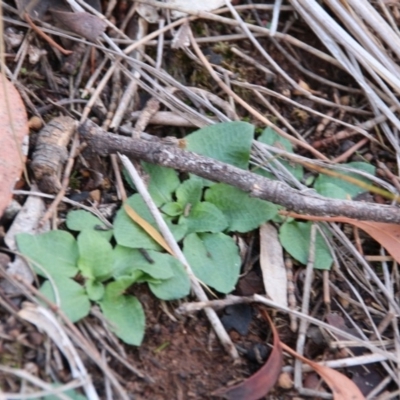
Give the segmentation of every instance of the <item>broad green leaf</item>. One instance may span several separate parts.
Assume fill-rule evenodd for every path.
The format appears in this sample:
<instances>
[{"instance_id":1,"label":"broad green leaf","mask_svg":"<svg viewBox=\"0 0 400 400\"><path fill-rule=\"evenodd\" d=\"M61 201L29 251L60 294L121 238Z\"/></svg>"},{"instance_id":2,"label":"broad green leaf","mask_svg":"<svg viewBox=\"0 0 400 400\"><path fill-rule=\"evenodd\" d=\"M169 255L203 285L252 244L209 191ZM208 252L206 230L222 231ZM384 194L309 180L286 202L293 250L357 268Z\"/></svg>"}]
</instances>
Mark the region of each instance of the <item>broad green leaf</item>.
<instances>
[{"instance_id":1,"label":"broad green leaf","mask_svg":"<svg viewBox=\"0 0 400 400\"><path fill-rule=\"evenodd\" d=\"M311 222L304 223L304 222L291 221L283 224L280 229L279 236L282 245L287 252L294 258L302 264L306 265L308 261L309 253L311 229ZM329 248L324 239L318 231L317 233L315 247L315 260L314 267L317 269L330 269L333 261Z\"/></svg>"},{"instance_id":2,"label":"broad green leaf","mask_svg":"<svg viewBox=\"0 0 400 400\"><path fill-rule=\"evenodd\" d=\"M173 217L181 215L183 212L184 211L182 207L179 203L175 202L168 202L161 207L161 211L165 213L167 215Z\"/></svg>"},{"instance_id":3,"label":"broad green leaf","mask_svg":"<svg viewBox=\"0 0 400 400\"><path fill-rule=\"evenodd\" d=\"M228 223L227 219L221 210L213 204L208 202L200 202L195 205L191 210L188 217L186 218L188 226L187 233L200 232L209 232L214 233L223 231L224 229L228 227Z\"/></svg>"},{"instance_id":4,"label":"broad green leaf","mask_svg":"<svg viewBox=\"0 0 400 400\"><path fill-rule=\"evenodd\" d=\"M196 276L204 283L214 288L221 293L228 293L233 290L239 277L241 263L238 248L232 238L222 233L199 234L193 233L187 236L184 240L184 253Z\"/></svg>"},{"instance_id":5,"label":"broad green leaf","mask_svg":"<svg viewBox=\"0 0 400 400\"><path fill-rule=\"evenodd\" d=\"M66 277L59 277L55 280L55 284L60 300L60 308L72 322L76 322L88 315L90 308L90 302L84 288L76 282ZM56 303L53 286L47 279L40 288L40 292L53 303Z\"/></svg>"},{"instance_id":6,"label":"broad green leaf","mask_svg":"<svg viewBox=\"0 0 400 400\"><path fill-rule=\"evenodd\" d=\"M326 197L338 199L346 199L348 198L348 194L345 189L344 189L340 187L335 184L328 181L324 181L317 183L317 187L315 188L318 192L320 194Z\"/></svg>"},{"instance_id":7,"label":"broad green leaf","mask_svg":"<svg viewBox=\"0 0 400 400\"><path fill-rule=\"evenodd\" d=\"M126 247L135 248L141 248L153 250L161 250L161 247L137 224L129 217L122 207L117 213L114 223L114 235L118 244ZM151 224L154 228L158 230L158 228L152 215L140 195L136 194L127 199L127 204L141 217ZM166 222L175 238L177 241L181 240L183 232L183 227L173 224L165 217Z\"/></svg>"},{"instance_id":8,"label":"broad green leaf","mask_svg":"<svg viewBox=\"0 0 400 400\"><path fill-rule=\"evenodd\" d=\"M72 277L76 275L78 271L77 267L78 253L78 249L76 241L72 235L65 231L56 230L37 235L31 235L23 233L16 235L16 239L19 251L30 260L33 261L33 268L40 276L47 277L43 269L51 276L55 276Z\"/></svg>"},{"instance_id":9,"label":"broad green leaf","mask_svg":"<svg viewBox=\"0 0 400 400\"><path fill-rule=\"evenodd\" d=\"M143 162L143 169L149 174L150 178L148 188L150 194L155 204L159 207L168 202L172 201L172 194L176 189L180 183L177 172L173 169L160 166Z\"/></svg>"},{"instance_id":10,"label":"broad green leaf","mask_svg":"<svg viewBox=\"0 0 400 400\"><path fill-rule=\"evenodd\" d=\"M323 196L343 199L352 198L367 190L342 179L322 174L319 174L315 182L314 187L317 192ZM375 176L375 167L370 164L362 162L352 162L347 164L342 164L342 166L350 167L370 174ZM356 173L351 173L343 171L339 171L341 174L349 176L368 184L372 184L372 181ZM332 185L336 185L339 189L335 194Z\"/></svg>"},{"instance_id":11,"label":"broad green leaf","mask_svg":"<svg viewBox=\"0 0 400 400\"><path fill-rule=\"evenodd\" d=\"M201 200L203 184L201 179L192 177L185 181L177 188L176 193L177 203L181 204L182 210L185 210L187 206L192 207L196 205Z\"/></svg>"},{"instance_id":12,"label":"broad green leaf","mask_svg":"<svg viewBox=\"0 0 400 400\"><path fill-rule=\"evenodd\" d=\"M289 140L279 135L275 130L268 126L262 133L257 140L262 143L267 144L288 152L293 153L293 146ZM289 162L279 158L278 160L293 176L299 180L303 177L304 173L303 168L301 165ZM269 172L259 168L255 168L253 171L269 178L275 178L273 174ZM273 159L271 162L275 162Z\"/></svg>"},{"instance_id":13,"label":"broad green leaf","mask_svg":"<svg viewBox=\"0 0 400 400\"><path fill-rule=\"evenodd\" d=\"M191 287L189 278L183 266L178 260L171 257L172 258L170 263L173 273L173 277L163 281L159 283L152 281L148 281L149 288L155 296L163 300L172 300L182 298L188 295Z\"/></svg>"},{"instance_id":14,"label":"broad green leaf","mask_svg":"<svg viewBox=\"0 0 400 400\"><path fill-rule=\"evenodd\" d=\"M106 240L110 240L113 234L113 229L105 230L101 230L102 227L106 228L101 220L89 212L84 210L73 210L68 213L66 220L66 224L69 229L75 231L82 231L87 229L94 230L101 236L105 238ZM101 229L96 230L97 226Z\"/></svg>"},{"instance_id":15,"label":"broad green leaf","mask_svg":"<svg viewBox=\"0 0 400 400\"><path fill-rule=\"evenodd\" d=\"M142 306L136 297L128 295L116 295L117 290L114 286L118 286L119 281L108 284L107 286L103 300L99 302L99 304L104 315L110 324L110 329L127 344L139 346L143 339L145 327L145 315Z\"/></svg>"},{"instance_id":16,"label":"broad green leaf","mask_svg":"<svg viewBox=\"0 0 400 400\"><path fill-rule=\"evenodd\" d=\"M187 150L216 159L223 162L236 166L243 169L248 169L251 146L254 135L254 126L249 123L238 121L215 124L205 127L186 136Z\"/></svg>"},{"instance_id":17,"label":"broad green leaf","mask_svg":"<svg viewBox=\"0 0 400 400\"><path fill-rule=\"evenodd\" d=\"M116 277L127 275L131 275L135 271L141 271L151 276L156 279L170 279L174 274L172 268L174 264L174 258L168 254L150 250L147 250L148 259L146 259L142 253L138 250L117 245L114 251L113 275Z\"/></svg>"},{"instance_id":18,"label":"broad green leaf","mask_svg":"<svg viewBox=\"0 0 400 400\"><path fill-rule=\"evenodd\" d=\"M229 185L220 183L212 186L207 190L205 195L206 201L212 203L220 209L224 214L228 221L230 231L247 232L254 229L273 218L277 213L279 207L269 202L251 197L246 193Z\"/></svg>"},{"instance_id":19,"label":"broad green leaf","mask_svg":"<svg viewBox=\"0 0 400 400\"><path fill-rule=\"evenodd\" d=\"M112 275L113 251L111 244L95 231L87 230L83 230L79 235L77 240L78 244L79 252L78 267L84 277L90 279L95 279L101 281L107 279Z\"/></svg>"},{"instance_id":20,"label":"broad green leaf","mask_svg":"<svg viewBox=\"0 0 400 400\"><path fill-rule=\"evenodd\" d=\"M90 300L94 301L98 301L101 300L104 295L104 286L101 282L94 280L86 280L85 284L85 288L88 296Z\"/></svg>"}]
</instances>

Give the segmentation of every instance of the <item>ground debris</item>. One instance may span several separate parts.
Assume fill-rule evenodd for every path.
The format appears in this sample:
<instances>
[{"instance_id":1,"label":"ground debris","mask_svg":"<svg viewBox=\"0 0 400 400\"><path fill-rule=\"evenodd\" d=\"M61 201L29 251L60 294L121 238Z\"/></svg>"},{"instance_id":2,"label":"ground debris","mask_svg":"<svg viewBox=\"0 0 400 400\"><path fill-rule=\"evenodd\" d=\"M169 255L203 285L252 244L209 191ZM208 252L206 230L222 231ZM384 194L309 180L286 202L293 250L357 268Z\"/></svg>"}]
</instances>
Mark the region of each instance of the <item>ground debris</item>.
<instances>
[{"instance_id":1,"label":"ground debris","mask_svg":"<svg viewBox=\"0 0 400 400\"><path fill-rule=\"evenodd\" d=\"M67 159L68 155L67 150L67 146L75 130L77 125L75 120L67 116L55 118L39 132L36 148L32 158L31 167L40 190L46 193L56 193L61 189L61 185L59 177L60 167Z\"/></svg>"}]
</instances>

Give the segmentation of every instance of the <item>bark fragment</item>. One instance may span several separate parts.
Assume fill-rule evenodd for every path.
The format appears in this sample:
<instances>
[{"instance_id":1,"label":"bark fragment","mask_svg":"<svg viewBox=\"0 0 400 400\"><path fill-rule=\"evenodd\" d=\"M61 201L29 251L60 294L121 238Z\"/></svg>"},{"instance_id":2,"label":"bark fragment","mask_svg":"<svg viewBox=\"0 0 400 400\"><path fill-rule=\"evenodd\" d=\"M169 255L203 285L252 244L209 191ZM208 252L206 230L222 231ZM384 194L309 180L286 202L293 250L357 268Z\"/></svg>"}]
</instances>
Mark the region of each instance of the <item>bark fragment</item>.
<instances>
[{"instance_id":1,"label":"bark fragment","mask_svg":"<svg viewBox=\"0 0 400 400\"><path fill-rule=\"evenodd\" d=\"M36 181L41 191L52 194L56 193L61 189L61 185L59 175L62 165L68 158L67 146L77 126L76 121L70 117L65 116L55 118L39 132L36 148L33 154L31 166Z\"/></svg>"}]
</instances>

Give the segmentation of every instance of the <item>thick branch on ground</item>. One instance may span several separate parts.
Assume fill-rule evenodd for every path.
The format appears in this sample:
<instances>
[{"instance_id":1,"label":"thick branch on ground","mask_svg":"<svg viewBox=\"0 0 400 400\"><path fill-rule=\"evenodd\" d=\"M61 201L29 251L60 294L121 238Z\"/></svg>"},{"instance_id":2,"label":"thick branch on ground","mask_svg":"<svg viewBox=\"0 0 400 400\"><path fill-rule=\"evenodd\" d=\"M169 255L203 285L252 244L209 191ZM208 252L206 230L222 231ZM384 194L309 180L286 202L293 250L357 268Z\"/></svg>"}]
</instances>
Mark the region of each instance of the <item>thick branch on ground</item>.
<instances>
[{"instance_id":1,"label":"thick branch on ground","mask_svg":"<svg viewBox=\"0 0 400 400\"><path fill-rule=\"evenodd\" d=\"M251 196L266 200L282 206L291 211L319 216L343 216L356 219L392 223L400 223L400 208L393 206L342 200L328 199L298 191L281 182L273 181L255 174L212 159L183 150L176 146L164 144L162 140L134 140L120 136L109 134L90 121L86 121L79 129L80 136L88 143L90 149L100 155L104 156L118 152L125 155L152 163L175 169L184 172L189 172L210 180L229 184L249 193Z\"/></svg>"}]
</instances>

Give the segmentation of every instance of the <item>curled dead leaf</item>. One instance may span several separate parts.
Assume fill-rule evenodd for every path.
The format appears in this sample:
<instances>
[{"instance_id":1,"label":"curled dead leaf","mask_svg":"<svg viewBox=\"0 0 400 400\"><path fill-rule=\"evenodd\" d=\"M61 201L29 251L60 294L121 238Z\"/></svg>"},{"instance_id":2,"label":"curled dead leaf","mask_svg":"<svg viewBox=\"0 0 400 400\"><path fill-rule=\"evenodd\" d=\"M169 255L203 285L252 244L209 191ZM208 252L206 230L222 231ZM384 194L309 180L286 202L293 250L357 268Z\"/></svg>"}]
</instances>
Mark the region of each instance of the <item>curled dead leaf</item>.
<instances>
[{"instance_id":1,"label":"curled dead leaf","mask_svg":"<svg viewBox=\"0 0 400 400\"><path fill-rule=\"evenodd\" d=\"M26 109L18 92L14 86L4 75L0 74L0 170L0 218L12 197L12 191L16 182L22 173L24 166L25 158L21 150L23 142L29 133Z\"/></svg>"},{"instance_id":2,"label":"curled dead leaf","mask_svg":"<svg viewBox=\"0 0 400 400\"><path fill-rule=\"evenodd\" d=\"M176 0L169 0L166 2L177 7L183 8L189 12L206 11L211 11L223 6L225 4L225 0L206 0L198 1ZM173 19L179 18L187 15L186 13L179 11L173 10L171 14Z\"/></svg>"},{"instance_id":3,"label":"curled dead leaf","mask_svg":"<svg viewBox=\"0 0 400 400\"><path fill-rule=\"evenodd\" d=\"M265 319L269 322L273 335L273 347L270 355L267 361L262 368L249 378L237 385L227 388L220 389L214 392L213 395L225 398L229 400L257 400L264 397L275 385L280 375L283 363L283 354L280 340L276 329L268 314L265 310L261 309L261 311Z\"/></svg>"},{"instance_id":4,"label":"curled dead leaf","mask_svg":"<svg viewBox=\"0 0 400 400\"><path fill-rule=\"evenodd\" d=\"M99 36L103 33L106 27L106 23L98 17L85 12L72 12L56 10L52 8L50 10L54 18L55 18L62 24L67 28L74 32L91 41L96 41Z\"/></svg>"},{"instance_id":5,"label":"curled dead leaf","mask_svg":"<svg viewBox=\"0 0 400 400\"><path fill-rule=\"evenodd\" d=\"M287 352L293 356L299 359L314 369L324 380L330 388L333 394L334 400L365 400L364 396L359 389L348 377L337 371L328 367L323 366L308 359L299 354L288 346L283 343L280 343L281 347Z\"/></svg>"},{"instance_id":6,"label":"curled dead leaf","mask_svg":"<svg viewBox=\"0 0 400 400\"><path fill-rule=\"evenodd\" d=\"M260 226L260 264L265 291L272 300L285 307L287 306L287 274L284 262L283 251L282 246L279 240L277 231L272 224L266 223Z\"/></svg>"}]
</instances>

